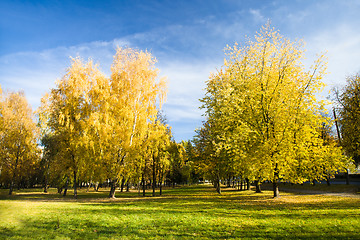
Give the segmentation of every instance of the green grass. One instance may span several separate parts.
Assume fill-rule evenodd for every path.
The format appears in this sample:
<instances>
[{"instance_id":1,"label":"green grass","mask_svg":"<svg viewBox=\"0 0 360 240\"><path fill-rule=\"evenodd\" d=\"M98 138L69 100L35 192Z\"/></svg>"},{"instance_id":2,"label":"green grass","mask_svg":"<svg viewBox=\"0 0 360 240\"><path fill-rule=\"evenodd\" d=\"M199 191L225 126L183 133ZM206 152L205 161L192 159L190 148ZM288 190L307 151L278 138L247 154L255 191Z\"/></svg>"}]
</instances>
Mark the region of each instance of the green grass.
<instances>
[{"instance_id":1,"label":"green grass","mask_svg":"<svg viewBox=\"0 0 360 240\"><path fill-rule=\"evenodd\" d=\"M163 197L139 197L137 192L123 193L117 193L117 200L106 199L107 191L93 192L87 193L82 189L79 194L79 199L75 200L70 196L64 198L55 193L55 189L51 189L50 193L44 194L39 190L31 190L16 192L15 196L6 196L7 191L0 191L0 239L7 239L267 239L271 238L288 239L360 239L360 198L345 198L334 196L310 195L299 195L292 193L282 193L280 198L273 199L271 190L258 194L253 191L235 191L230 189L224 190L222 195L216 194L211 186L203 185L192 186L165 190Z\"/></svg>"}]
</instances>

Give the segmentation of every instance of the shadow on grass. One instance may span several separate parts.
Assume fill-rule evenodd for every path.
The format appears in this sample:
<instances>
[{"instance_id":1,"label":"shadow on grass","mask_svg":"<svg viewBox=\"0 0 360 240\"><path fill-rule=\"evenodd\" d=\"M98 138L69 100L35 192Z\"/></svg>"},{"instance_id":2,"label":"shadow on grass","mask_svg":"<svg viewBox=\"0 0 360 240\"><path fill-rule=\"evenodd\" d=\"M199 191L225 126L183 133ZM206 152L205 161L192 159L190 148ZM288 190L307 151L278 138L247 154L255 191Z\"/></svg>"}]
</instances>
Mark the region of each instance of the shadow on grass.
<instances>
[{"instance_id":1,"label":"shadow on grass","mask_svg":"<svg viewBox=\"0 0 360 240\"><path fill-rule=\"evenodd\" d=\"M270 238L293 239L312 239L337 238L358 239L359 233L359 200L353 199L346 201L340 198L319 196L319 200L311 200L311 196L306 196L302 199L290 193L278 199L273 199L270 190L260 194L249 191L238 192L227 189L220 195L216 194L210 186L192 186L165 190L163 197L147 198L139 197L137 192L123 193L117 193L118 199L104 201L97 198L103 194L106 198L107 192L94 194L86 193L93 197L86 198L85 193L81 193L79 197L81 201L74 202L70 201L58 205L55 201L44 202L43 211L36 208L40 213L30 216L23 216L19 224L12 227L1 227L0 232L0 238L9 239L13 238L22 239L42 238L47 239L95 239L99 238L126 239L238 239ZM16 196L15 200L24 201L37 200L31 198L31 194L27 193L23 196Z\"/></svg>"}]
</instances>

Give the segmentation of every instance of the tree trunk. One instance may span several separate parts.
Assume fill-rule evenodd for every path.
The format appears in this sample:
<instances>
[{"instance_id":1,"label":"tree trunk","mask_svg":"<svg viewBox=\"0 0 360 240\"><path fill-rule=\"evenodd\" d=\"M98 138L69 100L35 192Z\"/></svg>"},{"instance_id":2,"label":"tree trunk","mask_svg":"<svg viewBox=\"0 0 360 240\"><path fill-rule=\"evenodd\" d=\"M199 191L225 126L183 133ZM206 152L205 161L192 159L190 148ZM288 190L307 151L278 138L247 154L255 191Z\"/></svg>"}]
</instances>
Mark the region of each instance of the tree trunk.
<instances>
[{"instance_id":1,"label":"tree trunk","mask_svg":"<svg viewBox=\"0 0 360 240\"><path fill-rule=\"evenodd\" d=\"M155 158L153 155L152 159L153 157L153 164L152 168L153 166L153 172L152 170L153 174L152 173L153 177L152 175L153 178L152 183L152 187L153 191L152 192L152 196L155 197L156 181L156 167L155 162Z\"/></svg>"},{"instance_id":2,"label":"tree trunk","mask_svg":"<svg viewBox=\"0 0 360 240\"><path fill-rule=\"evenodd\" d=\"M346 178L346 185L349 185L350 183L349 173L349 169L347 169L345 174Z\"/></svg>"},{"instance_id":3,"label":"tree trunk","mask_svg":"<svg viewBox=\"0 0 360 240\"><path fill-rule=\"evenodd\" d=\"M326 181L327 181L327 185L330 186L330 177L328 175Z\"/></svg>"},{"instance_id":4,"label":"tree trunk","mask_svg":"<svg viewBox=\"0 0 360 240\"><path fill-rule=\"evenodd\" d=\"M48 181L46 177L45 182L44 189L44 193L47 193L48 191Z\"/></svg>"},{"instance_id":5,"label":"tree trunk","mask_svg":"<svg viewBox=\"0 0 360 240\"><path fill-rule=\"evenodd\" d=\"M87 188L86 192L89 192L91 184L88 182L86 186Z\"/></svg>"},{"instance_id":6,"label":"tree trunk","mask_svg":"<svg viewBox=\"0 0 360 240\"><path fill-rule=\"evenodd\" d=\"M142 178L143 192L143 197L145 197L146 193L145 186L145 182L144 175L143 173Z\"/></svg>"},{"instance_id":7,"label":"tree trunk","mask_svg":"<svg viewBox=\"0 0 360 240\"><path fill-rule=\"evenodd\" d=\"M215 184L216 189L217 193L221 194L221 188L220 183L220 179L216 179Z\"/></svg>"},{"instance_id":8,"label":"tree trunk","mask_svg":"<svg viewBox=\"0 0 360 240\"><path fill-rule=\"evenodd\" d=\"M14 166L13 174L10 185L9 194L9 195L13 195L12 194L14 188L16 175L17 167L19 159L20 146L19 145L16 157L15 168Z\"/></svg>"},{"instance_id":9,"label":"tree trunk","mask_svg":"<svg viewBox=\"0 0 360 240\"><path fill-rule=\"evenodd\" d=\"M125 182L125 178L123 177L121 181L121 187L120 191L123 192Z\"/></svg>"},{"instance_id":10,"label":"tree trunk","mask_svg":"<svg viewBox=\"0 0 360 240\"><path fill-rule=\"evenodd\" d=\"M66 179L65 187L63 195L65 197L67 193L69 181L69 177L67 175L67 181Z\"/></svg>"},{"instance_id":11,"label":"tree trunk","mask_svg":"<svg viewBox=\"0 0 360 240\"><path fill-rule=\"evenodd\" d=\"M12 195L13 190L14 186L14 177L11 181L10 185L9 194L10 195Z\"/></svg>"},{"instance_id":12,"label":"tree trunk","mask_svg":"<svg viewBox=\"0 0 360 240\"><path fill-rule=\"evenodd\" d=\"M159 189L160 193L159 193L161 197L162 193L162 183L160 182Z\"/></svg>"},{"instance_id":13,"label":"tree trunk","mask_svg":"<svg viewBox=\"0 0 360 240\"><path fill-rule=\"evenodd\" d=\"M73 184L74 190L74 197L76 200L77 196L77 173L74 169L73 173L74 177L74 186Z\"/></svg>"},{"instance_id":14,"label":"tree trunk","mask_svg":"<svg viewBox=\"0 0 360 240\"><path fill-rule=\"evenodd\" d=\"M255 182L256 189L256 193L262 193L261 189L260 182L261 181L257 180Z\"/></svg>"},{"instance_id":15,"label":"tree trunk","mask_svg":"<svg viewBox=\"0 0 360 240\"><path fill-rule=\"evenodd\" d=\"M126 192L129 192L129 182L127 180L126 187Z\"/></svg>"},{"instance_id":16,"label":"tree trunk","mask_svg":"<svg viewBox=\"0 0 360 240\"><path fill-rule=\"evenodd\" d=\"M243 180L244 179L240 178L240 191L243 191Z\"/></svg>"},{"instance_id":17,"label":"tree trunk","mask_svg":"<svg viewBox=\"0 0 360 240\"><path fill-rule=\"evenodd\" d=\"M250 190L250 182L248 178L245 178L246 184L246 190Z\"/></svg>"},{"instance_id":18,"label":"tree trunk","mask_svg":"<svg viewBox=\"0 0 360 240\"><path fill-rule=\"evenodd\" d=\"M113 179L115 180L111 180L110 183L110 187L109 198L115 199L116 197L115 198L116 189L116 185L117 179Z\"/></svg>"},{"instance_id":19,"label":"tree trunk","mask_svg":"<svg viewBox=\"0 0 360 240\"><path fill-rule=\"evenodd\" d=\"M47 193L48 191L48 179L49 171L48 167L47 167L45 175L45 182L44 189L44 193Z\"/></svg>"},{"instance_id":20,"label":"tree trunk","mask_svg":"<svg viewBox=\"0 0 360 240\"><path fill-rule=\"evenodd\" d=\"M274 198L279 197L279 191L278 187L279 175L278 164L276 163L274 171L273 187L273 194Z\"/></svg>"},{"instance_id":21,"label":"tree trunk","mask_svg":"<svg viewBox=\"0 0 360 240\"><path fill-rule=\"evenodd\" d=\"M273 188L274 198L279 197L279 192L278 183L275 179L275 181L273 181Z\"/></svg>"}]
</instances>

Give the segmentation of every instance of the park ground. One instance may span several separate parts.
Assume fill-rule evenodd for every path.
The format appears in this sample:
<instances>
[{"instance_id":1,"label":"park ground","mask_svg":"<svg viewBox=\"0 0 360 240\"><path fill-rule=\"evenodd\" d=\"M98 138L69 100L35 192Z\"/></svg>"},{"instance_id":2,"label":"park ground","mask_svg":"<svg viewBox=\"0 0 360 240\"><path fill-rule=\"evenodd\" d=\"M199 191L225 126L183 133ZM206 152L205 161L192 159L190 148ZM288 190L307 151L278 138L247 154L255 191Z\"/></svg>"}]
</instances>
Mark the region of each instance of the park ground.
<instances>
[{"instance_id":1,"label":"park ground","mask_svg":"<svg viewBox=\"0 0 360 240\"><path fill-rule=\"evenodd\" d=\"M118 193L116 199L107 199L108 189L102 189L98 192L81 189L77 200L73 199L70 191L68 196L64 197L57 194L55 189L50 189L49 194L42 193L41 189L29 189L17 191L13 196L8 196L6 190L0 190L0 239L360 239L360 195L358 186L334 185L329 187L324 185L312 186L294 186L288 185L280 186L281 197L273 199L271 190L263 190L263 193L257 193L252 189L248 191L237 191L231 188L224 188L221 195L217 194L210 185L194 185L165 189L162 196L151 197L151 192L147 193L148 197L139 196L137 191ZM270 188L264 184L264 189Z\"/></svg>"}]
</instances>

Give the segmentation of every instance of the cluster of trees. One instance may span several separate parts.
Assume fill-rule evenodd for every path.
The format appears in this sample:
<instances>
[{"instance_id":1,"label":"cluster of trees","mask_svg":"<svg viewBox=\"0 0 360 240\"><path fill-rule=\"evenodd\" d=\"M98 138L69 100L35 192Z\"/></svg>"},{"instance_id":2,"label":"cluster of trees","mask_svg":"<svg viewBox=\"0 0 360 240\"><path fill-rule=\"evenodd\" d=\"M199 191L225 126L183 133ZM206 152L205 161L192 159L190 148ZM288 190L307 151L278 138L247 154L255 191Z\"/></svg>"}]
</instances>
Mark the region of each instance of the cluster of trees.
<instances>
[{"instance_id":1,"label":"cluster of trees","mask_svg":"<svg viewBox=\"0 0 360 240\"><path fill-rule=\"evenodd\" d=\"M326 66L322 55L317 59L311 69L306 71L302 62L304 52L302 42L292 42L267 25L255 36L255 41L250 41L243 47L236 45L228 48L229 59L225 63L223 69L212 75L207 83L206 94L202 100L206 113L207 120L198 131L194 141L196 150L200 158L201 168L208 178L212 180L216 189L220 194L220 180L233 178L256 182L258 192L262 181L271 181L273 185L274 197L279 196L278 185L279 181L298 183L317 180L327 179L339 171L344 171L352 161L343 155L342 150L330 133L330 119L325 115L324 101L317 100L316 94L320 92L324 84L321 82Z\"/></svg>"},{"instance_id":2,"label":"cluster of trees","mask_svg":"<svg viewBox=\"0 0 360 240\"><path fill-rule=\"evenodd\" d=\"M360 137L358 129L360 121L360 76L349 77L347 86L342 90L335 91L338 107L339 138L334 137L331 133L331 119L326 115L325 102L315 97L324 87L322 80L326 66L323 56L319 57L310 69L306 70L303 64L304 49L302 42L290 42L267 24L255 37L254 41L249 40L245 46L228 47L228 59L221 70L211 76L207 82L205 97L201 99L205 112L206 120L192 141L177 143L173 140L170 128L160 110L166 96L166 80L158 77L158 71L155 67L156 60L149 53L127 48L118 48L111 69L111 77L106 77L92 61L85 62L79 58L72 59L72 64L53 89L41 99L41 105L36 113L36 119L22 92L0 92L0 183L2 187L8 187L10 195L15 186L31 186L42 183L47 191L47 186L55 186L66 194L69 185L73 184L75 198L78 186L106 184L110 187L109 197L115 198L115 188L133 185L142 186L144 196L146 186L151 184L155 196L155 188L166 183L196 182L200 178L211 180L220 194L223 181L248 184L254 182L258 192L263 181L273 182L274 197L279 196L278 185L279 181L297 183L328 179L338 172L348 169L354 160L360 164Z\"/></svg>"},{"instance_id":3,"label":"cluster of trees","mask_svg":"<svg viewBox=\"0 0 360 240\"><path fill-rule=\"evenodd\" d=\"M356 74L348 77L346 86L342 89L334 89L336 104L337 102L337 112L334 108L334 114L338 124L339 132L339 136L338 136L340 143L344 150L347 156L351 157L355 162L358 167L360 163L360 96L360 74ZM336 118L336 111L338 114Z\"/></svg>"},{"instance_id":4,"label":"cluster of trees","mask_svg":"<svg viewBox=\"0 0 360 240\"><path fill-rule=\"evenodd\" d=\"M33 117L33 113L27 101L23 92L9 92L3 93L0 85L0 170L0 183L6 183L9 189L9 195L13 192L14 187L16 183L20 186L28 185L37 181L35 171L36 173L37 163L40 156L40 151L38 147L37 139L39 138L39 132Z\"/></svg>"},{"instance_id":5,"label":"cluster of trees","mask_svg":"<svg viewBox=\"0 0 360 240\"><path fill-rule=\"evenodd\" d=\"M183 144L176 143L172 138L170 129L160 111L166 94L166 83L164 78L158 79L158 70L154 65L156 61L148 52L137 51L129 48L124 49L118 48L111 69L111 77L106 77L92 61L84 62L80 58L72 59L72 63L63 78L56 82L56 87L42 98L40 107L37 112L38 126L34 122L31 109L26 102L24 95L20 93L10 93L2 104L2 139L1 146L5 154L6 161L2 161L2 171L1 176L5 185L10 178L10 195L15 181L19 182L20 172L28 176L32 175L25 168L31 168L31 164L38 163L41 172L38 177L44 176L45 190L49 185L58 186L60 193L64 187L64 195L69 184L73 183L75 197L77 197L77 187L83 183L93 184L106 182L110 187L109 197L114 198L116 186L120 183L122 187L130 183L139 185L140 180L143 187L144 195L146 186L150 180L153 187L153 195L155 195L155 187L162 184L165 180L176 182L183 181L186 174L184 170L185 150ZM37 145L38 137L43 147L41 159Z\"/></svg>"}]
</instances>

